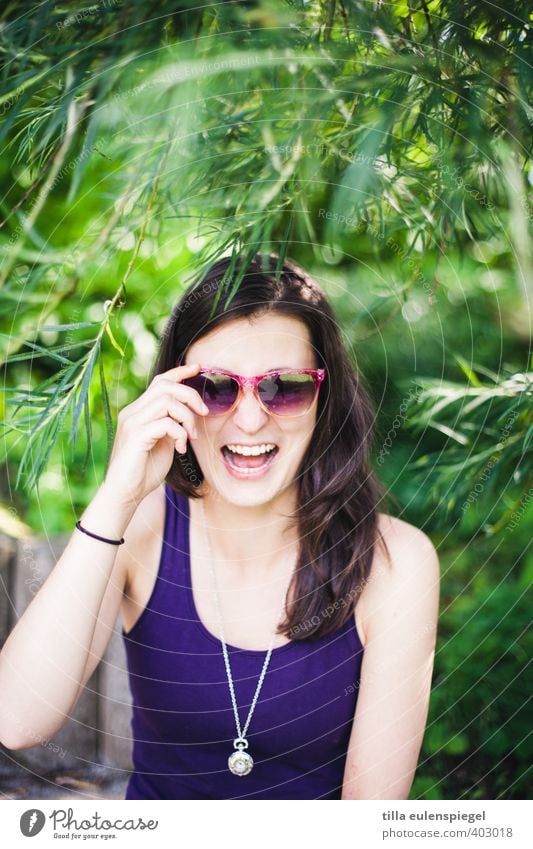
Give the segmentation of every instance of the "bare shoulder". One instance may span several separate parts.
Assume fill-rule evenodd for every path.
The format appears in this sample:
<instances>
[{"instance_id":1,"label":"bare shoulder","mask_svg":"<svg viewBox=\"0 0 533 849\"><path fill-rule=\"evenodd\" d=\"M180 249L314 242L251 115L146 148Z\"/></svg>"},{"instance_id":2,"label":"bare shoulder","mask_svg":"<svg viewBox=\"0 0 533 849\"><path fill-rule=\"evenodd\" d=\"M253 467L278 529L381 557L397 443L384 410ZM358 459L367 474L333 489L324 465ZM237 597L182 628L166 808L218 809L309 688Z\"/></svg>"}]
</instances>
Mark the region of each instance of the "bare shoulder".
<instances>
[{"instance_id":1,"label":"bare shoulder","mask_svg":"<svg viewBox=\"0 0 533 849\"><path fill-rule=\"evenodd\" d=\"M143 574L147 567L156 562L160 548L164 530L165 504L165 486L163 482L146 496L138 505L124 535L125 541L124 548L126 576L125 581L125 594L130 595L132 590L138 582L141 570Z\"/></svg>"},{"instance_id":2,"label":"bare shoulder","mask_svg":"<svg viewBox=\"0 0 533 849\"><path fill-rule=\"evenodd\" d=\"M397 517L382 513L378 513L378 529L382 538L385 542L391 556L391 560L397 565L409 562L413 563L413 555L427 556L437 552L429 536L419 528ZM417 557L415 562L419 562Z\"/></svg>"},{"instance_id":3,"label":"bare shoulder","mask_svg":"<svg viewBox=\"0 0 533 849\"><path fill-rule=\"evenodd\" d=\"M378 513L378 529L380 537L376 545L371 570L357 605L357 622L363 635L362 640L365 645L373 627L377 627L394 613L393 609L409 609L415 615L427 618L436 615L440 581L440 567L438 555L432 540L424 531L401 519L384 513Z\"/></svg>"}]
</instances>

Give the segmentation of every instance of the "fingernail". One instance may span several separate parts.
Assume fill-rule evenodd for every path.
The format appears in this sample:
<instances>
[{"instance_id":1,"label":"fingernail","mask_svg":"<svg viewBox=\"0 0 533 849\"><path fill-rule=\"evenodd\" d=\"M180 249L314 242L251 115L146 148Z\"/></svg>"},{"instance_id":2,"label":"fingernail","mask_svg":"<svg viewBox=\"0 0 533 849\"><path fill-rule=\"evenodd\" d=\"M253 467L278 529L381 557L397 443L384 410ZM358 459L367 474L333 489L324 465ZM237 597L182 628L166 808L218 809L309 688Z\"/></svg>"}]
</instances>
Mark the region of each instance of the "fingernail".
<instances>
[{"instance_id":1,"label":"fingernail","mask_svg":"<svg viewBox=\"0 0 533 849\"><path fill-rule=\"evenodd\" d=\"M208 406L204 403L203 402L202 407L203 411L205 412L209 412L209 410Z\"/></svg>"}]
</instances>

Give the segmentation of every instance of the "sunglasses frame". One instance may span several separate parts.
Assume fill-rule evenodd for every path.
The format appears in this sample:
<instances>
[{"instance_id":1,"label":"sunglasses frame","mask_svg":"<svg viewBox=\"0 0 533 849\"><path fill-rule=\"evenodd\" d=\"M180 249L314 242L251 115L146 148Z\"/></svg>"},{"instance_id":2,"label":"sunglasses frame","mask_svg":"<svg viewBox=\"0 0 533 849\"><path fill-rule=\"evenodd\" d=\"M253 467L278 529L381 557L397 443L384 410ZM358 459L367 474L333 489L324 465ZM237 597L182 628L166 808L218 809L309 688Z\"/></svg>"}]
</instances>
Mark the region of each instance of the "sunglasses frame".
<instances>
[{"instance_id":1,"label":"sunglasses frame","mask_svg":"<svg viewBox=\"0 0 533 849\"><path fill-rule=\"evenodd\" d=\"M200 369L198 373L191 378L193 380L202 373L220 374L234 379L238 385L238 391L236 399L232 405L227 411L219 413L208 413L208 417L216 417L230 414L238 404L242 397L245 389L248 387L252 388L254 395L259 402L261 406L269 415L273 415L282 418L295 418L306 414L311 408L316 401L321 384L325 376L326 372L326 368L314 369L297 369L293 368L279 369L273 369L263 374L251 377L244 377L219 368L205 366ZM282 415L273 412L266 407L259 395L257 387L262 380L272 376L281 374L308 374L313 377L315 388L315 394L313 400L309 406L304 412L293 415ZM186 381L183 382L187 385Z\"/></svg>"}]
</instances>

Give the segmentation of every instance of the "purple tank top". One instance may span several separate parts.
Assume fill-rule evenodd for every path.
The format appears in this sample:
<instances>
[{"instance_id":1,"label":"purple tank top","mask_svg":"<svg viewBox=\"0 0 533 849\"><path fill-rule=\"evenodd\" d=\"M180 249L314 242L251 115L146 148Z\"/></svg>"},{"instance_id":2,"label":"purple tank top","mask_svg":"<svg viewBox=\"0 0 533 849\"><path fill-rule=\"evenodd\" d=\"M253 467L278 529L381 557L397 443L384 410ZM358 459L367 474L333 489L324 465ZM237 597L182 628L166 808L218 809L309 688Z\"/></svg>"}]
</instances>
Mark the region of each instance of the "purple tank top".
<instances>
[{"instance_id":1,"label":"purple tank top","mask_svg":"<svg viewBox=\"0 0 533 849\"><path fill-rule=\"evenodd\" d=\"M157 578L149 602L130 632L122 631L126 651L132 700L133 771L128 782L125 799L340 799L347 750L356 704L363 651L353 616L334 633L317 640L293 641L274 649L246 736L255 766L247 776L232 775L227 764L237 732L220 641L206 629L197 614L191 584L189 536L189 500L166 485L165 529ZM267 651L241 649L227 644L241 727L245 724Z\"/></svg>"}]
</instances>

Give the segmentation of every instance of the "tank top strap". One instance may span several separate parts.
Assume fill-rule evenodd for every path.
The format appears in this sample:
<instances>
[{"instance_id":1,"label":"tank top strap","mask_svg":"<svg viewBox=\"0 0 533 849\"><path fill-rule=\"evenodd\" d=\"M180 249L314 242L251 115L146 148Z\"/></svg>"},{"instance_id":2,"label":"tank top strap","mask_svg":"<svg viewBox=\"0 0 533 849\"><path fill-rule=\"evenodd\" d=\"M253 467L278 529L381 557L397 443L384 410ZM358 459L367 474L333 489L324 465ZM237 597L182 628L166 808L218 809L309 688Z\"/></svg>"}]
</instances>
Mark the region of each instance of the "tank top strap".
<instances>
[{"instance_id":1,"label":"tank top strap","mask_svg":"<svg viewBox=\"0 0 533 849\"><path fill-rule=\"evenodd\" d=\"M188 499L173 489L169 484L165 483L165 518L161 554L161 560L158 573L158 582L162 584L162 589L167 595L164 605L165 610L171 610L175 611L179 608L183 613L185 598L185 591L188 584L187 567L189 556Z\"/></svg>"},{"instance_id":2,"label":"tank top strap","mask_svg":"<svg viewBox=\"0 0 533 849\"><path fill-rule=\"evenodd\" d=\"M165 509L164 528L158 574L158 580L169 581L175 583L177 576L176 564L183 559L183 541L180 524L180 512L184 509L179 500L179 496L169 484L165 483Z\"/></svg>"},{"instance_id":3,"label":"tank top strap","mask_svg":"<svg viewBox=\"0 0 533 849\"><path fill-rule=\"evenodd\" d=\"M186 590L187 585L186 564L188 548L187 516L183 513L188 510L187 500L174 491L171 486L165 483L164 529L156 577L149 600L134 625L127 633L122 629L122 633L127 638L136 639L156 625L157 629L177 620L188 620Z\"/></svg>"},{"instance_id":4,"label":"tank top strap","mask_svg":"<svg viewBox=\"0 0 533 849\"><path fill-rule=\"evenodd\" d=\"M179 516L180 508L183 509L183 505L180 504L180 496L169 484L165 482L165 516L163 540L163 545L169 545L174 548L179 542Z\"/></svg>"}]
</instances>

